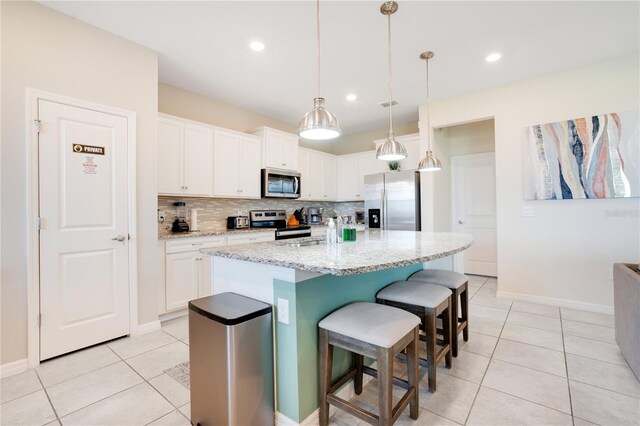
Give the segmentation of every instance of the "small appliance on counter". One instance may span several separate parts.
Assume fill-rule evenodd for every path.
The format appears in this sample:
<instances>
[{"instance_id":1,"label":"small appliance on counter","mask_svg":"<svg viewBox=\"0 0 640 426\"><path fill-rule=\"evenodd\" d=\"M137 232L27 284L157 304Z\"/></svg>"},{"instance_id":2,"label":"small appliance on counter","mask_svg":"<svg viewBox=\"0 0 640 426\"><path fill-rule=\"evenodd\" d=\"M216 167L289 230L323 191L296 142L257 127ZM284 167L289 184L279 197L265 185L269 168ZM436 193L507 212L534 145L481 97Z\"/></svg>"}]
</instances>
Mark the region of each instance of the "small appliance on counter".
<instances>
[{"instance_id":1,"label":"small appliance on counter","mask_svg":"<svg viewBox=\"0 0 640 426\"><path fill-rule=\"evenodd\" d=\"M191 231L187 222L187 212L186 203L182 202L174 202L173 204L176 208L176 215L171 228L171 232L183 233Z\"/></svg>"},{"instance_id":2,"label":"small appliance on counter","mask_svg":"<svg viewBox=\"0 0 640 426\"><path fill-rule=\"evenodd\" d=\"M295 238L308 237L312 236L310 226L301 225L293 227L287 227L286 210L252 210L250 213L250 224L251 228L273 228L275 231L275 239L278 240Z\"/></svg>"},{"instance_id":3,"label":"small appliance on counter","mask_svg":"<svg viewBox=\"0 0 640 426\"><path fill-rule=\"evenodd\" d=\"M237 216L231 216L227 218L227 229L233 230L244 229L249 229L249 216L243 216L239 215Z\"/></svg>"},{"instance_id":4,"label":"small appliance on counter","mask_svg":"<svg viewBox=\"0 0 640 426\"><path fill-rule=\"evenodd\" d=\"M323 217L323 213L324 209L320 207L307 207L307 224L310 225L318 225L322 224Z\"/></svg>"},{"instance_id":5,"label":"small appliance on counter","mask_svg":"<svg viewBox=\"0 0 640 426\"><path fill-rule=\"evenodd\" d=\"M362 210L357 210L359 211L355 211L356 220L356 224L365 224L365 212Z\"/></svg>"}]
</instances>

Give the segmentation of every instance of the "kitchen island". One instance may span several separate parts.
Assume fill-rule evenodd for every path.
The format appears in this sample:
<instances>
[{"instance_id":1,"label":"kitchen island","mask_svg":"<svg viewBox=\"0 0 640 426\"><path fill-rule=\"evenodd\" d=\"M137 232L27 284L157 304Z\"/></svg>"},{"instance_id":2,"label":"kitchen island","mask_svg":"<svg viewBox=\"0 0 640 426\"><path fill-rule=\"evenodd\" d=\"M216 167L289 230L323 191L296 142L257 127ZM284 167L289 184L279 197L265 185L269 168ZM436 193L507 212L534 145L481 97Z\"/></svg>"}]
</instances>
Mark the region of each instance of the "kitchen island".
<instances>
[{"instance_id":1,"label":"kitchen island","mask_svg":"<svg viewBox=\"0 0 640 426\"><path fill-rule=\"evenodd\" d=\"M234 292L272 304L276 307L275 342L277 411L298 424L314 413L318 406L317 349L317 323L325 316L344 305L357 301L374 301L378 290L395 281L404 280L413 273L427 266L462 271L462 252L472 244L473 238L466 234L368 230L357 234L357 241L328 245L322 238L309 238L205 249L201 252L212 256L213 293ZM350 365L350 357L342 351L335 350L333 373L336 377Z\"/></svg>"}]
</instances>

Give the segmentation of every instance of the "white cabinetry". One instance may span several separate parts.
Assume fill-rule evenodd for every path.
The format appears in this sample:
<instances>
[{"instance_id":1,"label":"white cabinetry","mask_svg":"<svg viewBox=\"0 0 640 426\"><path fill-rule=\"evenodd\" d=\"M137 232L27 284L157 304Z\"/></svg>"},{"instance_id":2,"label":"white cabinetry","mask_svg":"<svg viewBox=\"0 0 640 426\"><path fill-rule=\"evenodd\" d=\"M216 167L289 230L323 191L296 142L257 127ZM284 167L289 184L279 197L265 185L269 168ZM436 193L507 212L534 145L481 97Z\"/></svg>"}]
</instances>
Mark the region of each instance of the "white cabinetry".
<instances>
[{"instance_id":1,"label":"white cabinetry","mask_svg":"<svg viewBox=\"0 0 640 426\"><path fill-rule=\"evenodd\" d=\"M205 196L211 196L213 192L213 130L209 127L166 117L159 117L158 122L158 190L159 194Z\"/></svg>"},{"instance_id":2,"label":"white cabinetry","mask_svg":"<svg viewBox=\"0 0 640 426\"><path fill-rule=\"evenodd\" d=\"M268 127L260 127L253 134L260 136L262 143L262 168L271 168L298 171L298 136Z\"/></svg>"},{"instance_id":3,"label":"white cabinetry","mask_svg":"<svg viewBox=\"0 0 640 426\"><path fill-rule=\"evenodd\" d=\"M299 148L299 154L301 181L301 200L326 201L336 201L336 175L337 161L336 156L318 151Z\"/></svg>"},{"instance_id":4,"label":"white cabinetry","mask_svg":"<svg viewBox=\"0 0 640 426\"><path fill-rule=\"evenodd\" d=\"M213 291L211 272L211 257L202 254L198 251L203 248L225 246L226 242L226 237L212 237L207 238L181 239L177 241L170 241L166 242L165 271L165 310L170 311L185 308L190 300L211 295Z\"/></svg>"},{"instance_id":5,"label":"white cabinetry","mask_svg":"<svg viewBox=\"0 0 640 426\"><path fill-rule=\"evenodd\" d=\"M250 244L254 243L274 241L275 239L275 230L271 232L242 233L228 236L228 245L231 246L245 244Z\"/></svg>"},{"instance_id":6,"label":"white cabinetry","mask_svg":"<svg viewBox=\"0 0 640 426\"><path fill-rule=\"evenodd\" d=\"M407 157L399 162L401 170L417 170L417 168L421 158L419 134L412 134L396 137L396 140L404 145L407 151ZM374 141L377 149L385 140L383 139Z\"/></svg>"},{"instance_id":7,"label":"white cabinetry","mask_svg":"<svg viewBox=\"0 0 640 426\"><path fill-rule=\"evenodd\" d=\"M338 168L337 172L338 180L338 192L337 197L338 201L364 201L364 177L367 175L384 172L388 169L387 162L376 159L375 151L367 151L367 152L345 155L338 157Z\"/></svg>"},{"instance_id":8,"label":"white cabinetry","mask_svg":"<svg viewBox=\"0 0 640 426\"><path fill-rule=\"evenodd\" d=\"M259 137L222 129L214 129L214 157L213 195L221 197L248 198L260 198L260 158L261 142Z\"/></svg>"}]
</instances>

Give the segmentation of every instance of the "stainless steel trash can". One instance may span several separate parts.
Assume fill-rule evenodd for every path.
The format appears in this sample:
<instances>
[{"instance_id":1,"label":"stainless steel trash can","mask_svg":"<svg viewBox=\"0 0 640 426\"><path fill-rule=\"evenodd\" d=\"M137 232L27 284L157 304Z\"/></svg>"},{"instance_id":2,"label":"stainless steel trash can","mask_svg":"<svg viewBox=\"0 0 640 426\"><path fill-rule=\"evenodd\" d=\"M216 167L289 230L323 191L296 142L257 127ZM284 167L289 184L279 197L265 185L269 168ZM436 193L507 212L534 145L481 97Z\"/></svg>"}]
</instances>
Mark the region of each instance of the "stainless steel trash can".
<instances>
[{"instance_id":1,"label":"stainless steel trash can","mask_svg":"<svg viewBox=\"0 0 640 426\"><path fill-rule=\"evenodd\" d=\"M222 293L189 302L189 336L191 415L192 424L204 426L219 425L274 425L273 347L272 326L272 305L233 293Z\"/></svg>"}]
</instances>

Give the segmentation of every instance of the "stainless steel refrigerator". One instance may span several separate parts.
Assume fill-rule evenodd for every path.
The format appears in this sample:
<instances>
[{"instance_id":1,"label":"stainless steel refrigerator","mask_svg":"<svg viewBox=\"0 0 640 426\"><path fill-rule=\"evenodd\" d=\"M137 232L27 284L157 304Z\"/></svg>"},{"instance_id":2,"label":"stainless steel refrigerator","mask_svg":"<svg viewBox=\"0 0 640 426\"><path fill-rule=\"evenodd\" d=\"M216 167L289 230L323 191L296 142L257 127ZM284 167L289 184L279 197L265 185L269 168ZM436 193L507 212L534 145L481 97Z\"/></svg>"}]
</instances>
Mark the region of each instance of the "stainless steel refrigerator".
<instances>
[{"instance_id":1,"label":"stainless steel refrigerator","mask_svg":"<svg viewBox=\"0 0 640 426\"><path fill-rule=\"evenodd\" d=\"M415 171L400 171L368 175L364 176L365 214L365 223L367 228L377 228L391 230L421 231L420 194L420 173Z\"/></svg>"}]
</instances>

